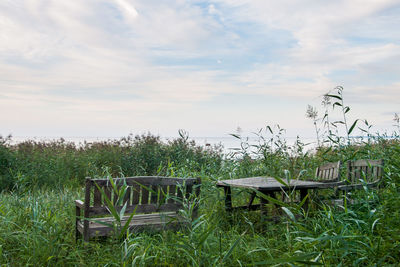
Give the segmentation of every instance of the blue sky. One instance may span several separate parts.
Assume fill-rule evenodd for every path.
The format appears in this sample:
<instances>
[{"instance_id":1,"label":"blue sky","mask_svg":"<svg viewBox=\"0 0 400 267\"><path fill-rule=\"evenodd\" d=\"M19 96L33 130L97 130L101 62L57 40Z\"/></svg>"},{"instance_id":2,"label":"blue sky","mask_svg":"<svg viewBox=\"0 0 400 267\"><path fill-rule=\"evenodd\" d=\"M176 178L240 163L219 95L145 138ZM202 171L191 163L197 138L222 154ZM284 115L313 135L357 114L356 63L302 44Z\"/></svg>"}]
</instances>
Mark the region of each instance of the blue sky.
<instances>
[{"instance_id":1,"label":"blue sky","mask_svg":"<svg viewBox=\"0 0 400 267\"><path fill-rule=\"evenodd\" d=\"M351 107L350 120L357 118L366 119L373 125L373 131L393 131L394 113L400 113L400 2L385 0L302 1L286 0L276 1L238 0L194 1L78 0L60 1L24 0L0 0L0 134L20 136L125 136L149 131L162 136L176 136L179 129L185 129L192 136L225 136L240 127L247 133L269 125L278 124L287 130L287 136L314 137L312 122L304 116L308 104L316 106L322 115L321 96L338 85L344 86L345 102ZM341 115L333 110L332 117Z\"/></svg>"}]
</instances>

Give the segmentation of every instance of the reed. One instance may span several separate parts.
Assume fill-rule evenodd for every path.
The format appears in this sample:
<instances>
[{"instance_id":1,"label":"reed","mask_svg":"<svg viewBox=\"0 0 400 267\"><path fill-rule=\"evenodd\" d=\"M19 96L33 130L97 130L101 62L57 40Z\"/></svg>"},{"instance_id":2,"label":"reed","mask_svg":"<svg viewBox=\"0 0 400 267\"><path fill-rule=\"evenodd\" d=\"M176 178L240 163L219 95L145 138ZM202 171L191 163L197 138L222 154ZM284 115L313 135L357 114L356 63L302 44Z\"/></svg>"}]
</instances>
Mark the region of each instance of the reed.
<instances>
[{"instance_id":1,"label":"reed","mask_svg":"<svg viewBox=\"0 0 400 267\"><path fill-rule=\"evenodd\" d=\"M50 143L30 141L11 146L7 138L0 139L0 174L2 190L0 197L0 264L5 266L46 265L51 266L62 265L169 266L269 266L319 265L328 266L395 266L400 260L400 228L398 221L400 214L400 134L370 136L368 140L348 142L347 134L357 129L351 125L344 137L334 131L322 136L321 146L314 152L307 150L307 145L298 140L294 145L287 145L284 130L278 126L268 126L255 133L260 142L252 147L244 137L237 135L243 142L242 147L233 155L223 155L217 150L203 150L190 141L186 134L165 144L157 137L149 135L125 138L90 144L79 147L61 140ZM189 227L176 231L167 231L152 233L129 233L120 238L108 239L87 243L81 242L75 243L74 222L74 200L83 198L83 180L85 176L103 176L104 167L108 168L110 177L122 173L126 175L176 175L182 177L200 177L202 181L201 195L199 199L199 216ZM215 187L216 180L262 175L291 178L312 178L314 168L323 162L361 158L381 158L385 160L385 174L383 186L376 190L363 189L353 193L352 198L358 200L346 207L324 205L318 198L323 196L310 195L313 205L307 214L299 204L277 200L276 204L286 216L282 216L279 224L267 220L262 221L258 212L239 211L227 214L224 208L223 193ZM244 192L233 190L235 204L245 203L247 197ZM185 204L181 214L191 217L192 207ZM123 188L116 192L123 200ZM289 199L292 192L286 192Z\"/></svg>"}]
</instances>

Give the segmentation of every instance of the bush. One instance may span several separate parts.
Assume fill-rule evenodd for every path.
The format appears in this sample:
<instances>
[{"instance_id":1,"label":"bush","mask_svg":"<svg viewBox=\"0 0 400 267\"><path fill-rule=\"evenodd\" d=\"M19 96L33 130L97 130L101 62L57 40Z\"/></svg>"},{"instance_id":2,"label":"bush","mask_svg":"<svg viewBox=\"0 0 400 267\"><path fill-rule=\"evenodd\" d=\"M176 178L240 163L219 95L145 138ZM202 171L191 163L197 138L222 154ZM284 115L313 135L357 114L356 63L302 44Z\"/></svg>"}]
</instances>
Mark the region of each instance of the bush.
<instances>
[{"instance_id":1,"label":"bush","mask_svg":"<svg viewBox=\"0 0 400 267\"><path fill-rule=\"evenodd\" d=\"M39 142L31 140L12 145L4 140L0 144L0 189L12 189L16 183L22 182L26 185L43 187L64 186L78 182L82 184L86 176L102 176L104 167L108 168L112 176L159 175L179 175L176 171L184 169L186 173L210 172L221 166L222 156L217 149L204 149L198 146L194 142L182 137L168 142L162 142L159 136L148 134L144 135L130 136L116 140L110 140L101 142L87 143L80 145L67 142L63 139L47 142Z\"/></svg>"},{"instance_id":2,"label":"bush","mask_svg":"<svg viewBox=\"0 0 400 267\"><path fill-rule=\"evenodd\" d=\"M2 138L4 137L0 136L0 192L4 190L8 190L13 188L15 182L13 177L12 175L12 171L14 167L15 162L15 158L14 154L9 148L6 144L10 141L10 137Z\"/></svg>"}]
</instances>

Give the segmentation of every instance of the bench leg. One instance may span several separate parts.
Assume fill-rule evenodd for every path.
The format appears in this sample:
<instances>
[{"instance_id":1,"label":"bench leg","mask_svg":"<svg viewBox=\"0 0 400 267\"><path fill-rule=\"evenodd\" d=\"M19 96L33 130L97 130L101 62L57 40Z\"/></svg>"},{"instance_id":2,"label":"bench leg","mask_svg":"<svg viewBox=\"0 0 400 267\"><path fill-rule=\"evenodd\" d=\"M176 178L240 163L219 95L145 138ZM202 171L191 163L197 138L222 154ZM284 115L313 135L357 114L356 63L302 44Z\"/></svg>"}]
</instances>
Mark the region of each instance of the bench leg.
<instances>
[{"instance_id":1,"label":"bench leg","mask_svg":"<svg viewBox=\"0 0 400 267\"><path fill-rule=\"evenodd\" d=\"M76 219L75 234L75 241L76 243L79 238L80 234L80 233L78 229L78 225L79 217L81 216L81 212L79 207L76 206Z\"/></svg>"},{"instance_id":2,"label":"bench leg","mask_svg":"<svg viewBox=\"0 0 400 267\"><path fill-rule=\"evenodd\" d=\"M89 221L85 220L84 223L83 239L85 242L89 242L89 237L90 239L89 232Z\"/></svg>"}]
</instances>

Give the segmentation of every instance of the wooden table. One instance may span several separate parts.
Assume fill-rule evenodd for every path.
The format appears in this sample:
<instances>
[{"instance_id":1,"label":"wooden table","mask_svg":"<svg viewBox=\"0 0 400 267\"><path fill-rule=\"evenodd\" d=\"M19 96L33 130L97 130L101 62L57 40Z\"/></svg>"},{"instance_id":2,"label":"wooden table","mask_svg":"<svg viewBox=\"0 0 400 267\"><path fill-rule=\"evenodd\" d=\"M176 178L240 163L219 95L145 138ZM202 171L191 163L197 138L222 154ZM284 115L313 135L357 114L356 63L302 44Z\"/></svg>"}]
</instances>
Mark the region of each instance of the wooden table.
<instances>
[{"instance_id":1,"label":"wooden table","mask_svg":"<svg viewBox=\"0 0 400 267\"><path fill-rule=\"evenodd\" d=\"M300 198L303 199L307 196L309 189L313 189L326 188L326 184L314 181L306 181L294 179L290 180L282 179L287 185L283 184L276 179L272 177L251 177L249 178L245 178L229 180L224 180L218 181L217 186L219 187L223 187L225 192L225 206L228 211L230 211L233 209L243 209L243 208L251 210L258 209L263 209L267 201L265 198L260 198L262 204L253 205L253 201L256 196L257 192L274 197L275 192L280 192L288 190L300 190ZM246 206L232 207L232 196L231 189L232 187L250 189L253 191L249 202Z\"/></svg>"}]
</instances>

